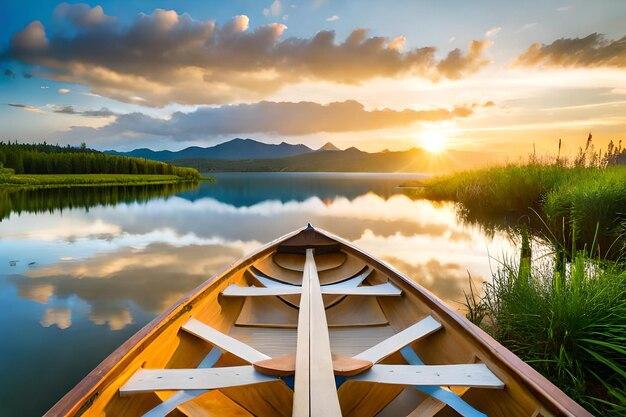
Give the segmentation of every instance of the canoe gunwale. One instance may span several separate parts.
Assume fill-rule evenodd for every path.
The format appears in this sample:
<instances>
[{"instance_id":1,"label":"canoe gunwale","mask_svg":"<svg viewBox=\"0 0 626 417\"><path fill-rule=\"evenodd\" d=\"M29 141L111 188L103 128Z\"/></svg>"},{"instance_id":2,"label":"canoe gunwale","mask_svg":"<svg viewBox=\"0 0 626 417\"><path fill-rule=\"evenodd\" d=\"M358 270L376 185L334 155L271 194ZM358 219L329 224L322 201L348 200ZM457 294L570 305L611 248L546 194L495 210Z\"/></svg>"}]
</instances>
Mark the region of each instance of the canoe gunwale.
<instances>
[{"instance_id":1,"label":"canoe gunwale","mask_svg":"<svg viewBox=\"0 0 626 417\"><path fill-rule=\"evenodd\" d=\"M343 249L347 249L365 258L375 267L396 277L414 289L430 307L440 311L451 320L446 322L453 325L473 339L485 349L490 356L504 368L511 370L510 376L516 379L531 392L549 405L554 413L575 417L595 417L569 397L537 371L514 354L484 331L464 317L454 311L435 295L408 277L391 265L370 254L349 242L325 230L316 227L315 230L341 243Z\"/></svg>"},{"instance_id":2,"label":"canoe gunwale","mask_svg":"<svg viewBox=\"0 0 626 417\"><path fill-rule=\"evenodd\" d=\"M233 263L225 267L185 295L175 304L149 322L110 354L95 368L91 371L71 390L67 393L43 415L43 417L80 416L86 411L104 388L115 380L108 381L107 385L103 385L107 379L116 369L117 364L128 359L135 354L139 354L146 343L150 343L155 338L167 327L168 322L174 320L191 309L189 304L194 301L199 300L210 287L222 280L227 279L234 273L250 265L263 256L272 252L283 241L298 234L307 228L301 228L278 238L247 254Z\"/></svg>"}]
</instances>

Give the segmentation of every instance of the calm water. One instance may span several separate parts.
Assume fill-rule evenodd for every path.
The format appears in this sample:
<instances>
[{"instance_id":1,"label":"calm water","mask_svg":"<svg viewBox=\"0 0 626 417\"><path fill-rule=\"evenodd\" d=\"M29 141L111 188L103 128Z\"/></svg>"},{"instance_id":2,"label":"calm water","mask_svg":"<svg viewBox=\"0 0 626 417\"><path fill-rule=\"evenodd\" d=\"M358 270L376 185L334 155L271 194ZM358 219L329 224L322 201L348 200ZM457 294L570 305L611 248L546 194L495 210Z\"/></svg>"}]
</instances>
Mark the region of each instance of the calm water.
<instances>
[{"instance_id":1,"label":"calm water","mask_svg":"<svg viewBox=\"0 0 626 417\"><path fill-rule=\"evenodd\" d=\"M490 277L489 257L515 252L510 241L500 233L489 238L476 227L459 224L453 206L408 199L395 186L417 175L395 174L312 174L291 173L241 174L218 174L218 184L202 183L196 190L183 187L155 187L96 189L65 189L0 195L0 303L4 312L0 316L0 416L40 416L122 342L175 301L229 263L262 244L310 222L351 241L376 256L383 258L457 309L468 286L468 271L478 284Z\"/></svg>"}]
</instances>

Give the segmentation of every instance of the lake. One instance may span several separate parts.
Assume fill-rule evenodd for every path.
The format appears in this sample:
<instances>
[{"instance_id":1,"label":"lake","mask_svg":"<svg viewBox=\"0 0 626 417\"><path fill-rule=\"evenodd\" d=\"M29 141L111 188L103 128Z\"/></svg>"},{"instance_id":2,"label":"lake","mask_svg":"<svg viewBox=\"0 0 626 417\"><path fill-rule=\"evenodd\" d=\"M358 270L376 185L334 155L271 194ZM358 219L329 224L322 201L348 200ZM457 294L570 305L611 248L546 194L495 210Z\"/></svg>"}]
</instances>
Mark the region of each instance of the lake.
<instances>
[{"instance_id":1,"label":"lake","mask_svg":"<svg viewBox=\"0 0 626 417\"><path fill-rule=\"evenodd\" d=\"M228 264L265 243L309 223L340 236L388 262L458 310L469 287L468 272L478 285L491 277L490 257L516 253L513 244L504 233L487 234L477 225L465 225L458 219L454 205L408 199L397 186L407 180L422 177L416 174L249 173L216 174L217 183L202 182L199 186L161 186L51 189L0 194L0 304L4 308L0 320L0 416L37 416L42 414L120 344L174 302Z\"/></svg>"}]
</instances>

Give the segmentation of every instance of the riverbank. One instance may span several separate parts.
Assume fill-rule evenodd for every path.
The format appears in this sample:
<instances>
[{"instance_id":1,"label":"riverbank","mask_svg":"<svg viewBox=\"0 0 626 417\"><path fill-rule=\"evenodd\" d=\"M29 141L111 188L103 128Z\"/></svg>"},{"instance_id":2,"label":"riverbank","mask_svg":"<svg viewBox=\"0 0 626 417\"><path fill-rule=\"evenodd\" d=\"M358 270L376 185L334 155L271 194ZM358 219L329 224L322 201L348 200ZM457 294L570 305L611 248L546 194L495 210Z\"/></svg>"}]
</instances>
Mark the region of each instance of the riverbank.
<instances>
[{"instance_id":1,"label":"riverbank","mask_svg":"<svg viewBox=\"0 0 626 417\"><path fill-rule=\"evenodd\" d=\"M458 203L457 212L464 221L489 229L505 229L520 245L519 259L500 258L492 280L484 284L482 296L470 292L466 297L468 318L549 379L567 394L596 415L609 416L624 415L626 395L626 305L626 166L596 167L568 167L561 165L526 164L487 168L404 183L405 193L411 197ZM551 249L551 253L533 257L529 230Z\"/></svg>"},{"instance_id":2,"label":"riverbank","mask_svg":"<svg viewBox=\"0 0 626 417\"><path fill-rule=\"evenodd\" d=\"M590 256L584 251L574 253L569 256L558 252L548 256L532 259L528 238L522 238L520 259L503 259L492 280L484 284L484 295L477 300L473 295L466 296L469 319L485 330L523 360L532 366L572 398L594 414L600 416L623 416L626 412L626 271L624 263L612 262Z\"/></svg>"},{"instance_id":3,"label":"riverbank","mask_svg":"<svg viewBox=\"0 0 626 417\"><path fill-rule=\"evenodd\" d=\"M424 198L436 201L453 201L461 204L461 216L474 223L483 221L506 226L517 223L522 219L536 229L543 228L543 232L564 244L576 243L579 247L595 242L597 247L603 254L620 249L617 240L621 240L622 249L626 222L626 166L612 166L604 168L566 167L559 165L528 164L503 166L464 172L404 183L406 195L416 198Z\"/></svg>"},{"instance_id":4,"label":"riverbank","mask_svg":"<svg viewBox=\"0 0 626 417\"><path fill-rule=\"evenodd\" d=\"M191 182L197 182L199 179L194 179L186 178L175 175L152 175L130 174L23 174L19 175L0 175L0 188L49 188L78 186L82 187L91 186L109 186L132 185L171 184ZM203 178L201 179L211 181L212 179Z\"/></svg>"}]
</instances>

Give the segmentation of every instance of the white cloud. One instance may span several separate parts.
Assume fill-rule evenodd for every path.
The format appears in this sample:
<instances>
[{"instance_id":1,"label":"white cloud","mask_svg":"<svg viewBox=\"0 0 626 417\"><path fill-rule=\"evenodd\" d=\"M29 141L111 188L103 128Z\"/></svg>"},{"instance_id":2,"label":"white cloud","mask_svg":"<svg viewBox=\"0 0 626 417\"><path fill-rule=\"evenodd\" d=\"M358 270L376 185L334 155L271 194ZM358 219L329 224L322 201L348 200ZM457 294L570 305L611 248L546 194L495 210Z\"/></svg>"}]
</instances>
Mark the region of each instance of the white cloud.
<instances>
[{"instance_id":1,"label":"white cloud","mask_svg":"<svg viewBox=\"0 0 626 417\"><path fill-rule=\"evenodd\" d=\"M335 15L332 16L327 18L326 21L330 22L337 21L340 19L339 16Z\"/></svg>"},{"instance_id":2,"label":"white cloud","mask_svg":"<svg viewBox=\"0 0 626 417\"><path fill-rule=\"evenodd\" d=\"M64 95L69 94L71 90L66 88L60 88L56 91L60 94Z\"/></svg>"},{"instance_id":3,"label":"white cloud","mask_svg":"<svg viewBox=\"0 0 626 417\"><path fill-rule=\"evenodd\" d=\"M518 33L520 33L530 29L538 25L538 23L537 22L533 22L524 25L519 29L515 32Z\"/></svg>"},{"instance_id":4,"label":"white cloud","mask_svg":"<svg viewBox=\"0 0 626 417\"><path fill-rule=\"evenodd\" d=\"M280 16L280 15L282 11L282 5L280 1L281 0L274 0L271 5L267 8L264 8L262 12L264 16L269 17L270 15L275 17Z\"/></svg>"},{"instance_id":5,"label":"white cloud","mask_svg":"<svg viewBox=\"0 0 626 417\"><path fill-rule=\"evenodd\" d=\"M496 36L502 29L502 27L497 26L499 27L494 27L485 32L485 36L489 38Z\"/></svg>"}]
</instances>

